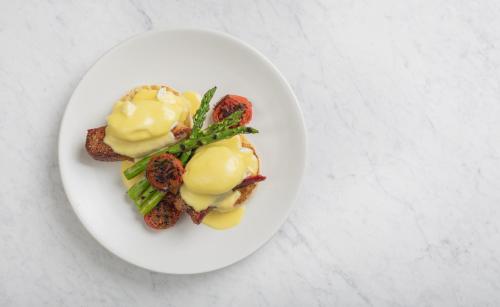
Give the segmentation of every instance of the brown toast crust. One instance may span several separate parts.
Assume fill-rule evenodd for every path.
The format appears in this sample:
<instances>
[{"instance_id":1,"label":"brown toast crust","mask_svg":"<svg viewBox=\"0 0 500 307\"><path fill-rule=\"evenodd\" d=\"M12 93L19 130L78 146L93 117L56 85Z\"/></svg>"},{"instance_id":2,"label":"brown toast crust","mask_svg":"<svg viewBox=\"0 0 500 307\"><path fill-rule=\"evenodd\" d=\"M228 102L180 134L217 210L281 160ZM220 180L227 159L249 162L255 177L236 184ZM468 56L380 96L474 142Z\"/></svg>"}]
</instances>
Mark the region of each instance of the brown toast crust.
<instances>
[{"instance_id":1,"label":"brown toast crust","mask_svg":"<svg viewBox=\"0 0 500 307\"><path fill-rule=\"evenodd\" d=\"M87 135L86 140L85 147L88 153L93 159L101 161L113 161L134 160L131 158L114 152L112 148L104 142L105 133L106 125L101 127L95 128L87 130Z\"/></svg>"},{"instance_id":2,"label":"brown toast crust","mask_svg":"<svg viewBox=\"0 0 500 307\"><path fill-rule=\"evenodd\" d=\"M110 146L104 143L105 131L106 126L99 127L87 130L87 134L85 147L90 156L95 160L104 161L113 161L134 160L133 158L122 155L115 152L113 150ZM179 92L172 88L166 85L142 85L131 90L120 99L123 100L131 100L139 90L148 89L158 90L162 87L165 87L168 91L172 92L176 95L179 95ZM189 136L191 132L191 128L183 124L178 124L171 130L176 140L180 140Z\"/></svg>"}]
</instances>

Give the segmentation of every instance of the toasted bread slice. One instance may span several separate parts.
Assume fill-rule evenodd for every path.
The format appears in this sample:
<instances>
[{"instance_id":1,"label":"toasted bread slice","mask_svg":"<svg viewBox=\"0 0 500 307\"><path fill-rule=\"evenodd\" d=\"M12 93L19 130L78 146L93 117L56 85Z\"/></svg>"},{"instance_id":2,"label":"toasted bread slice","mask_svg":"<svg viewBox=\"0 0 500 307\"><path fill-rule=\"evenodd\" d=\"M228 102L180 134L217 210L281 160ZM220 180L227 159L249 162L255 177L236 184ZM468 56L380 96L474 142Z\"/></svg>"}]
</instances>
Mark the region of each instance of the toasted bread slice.
<instances>
[{"instance_id":1,"label":"toasted bread slice","mask_svg":"<svg viewBox=\"0 0 500 307\"><path fill-rule=\"evenodd\" d=\"M101 161L114 161L133 160L133 158L122 155L115 152L113 150L110 146L104 143L105 132L106 126L96 128L87 130L86 144L85 146L88 153L93 159ZM121 98L121 100L131 100L138 91L145 89L159 90L161 87L165 87L169 91L179 96L179 92L172 88L166 85L145 85L134 88ZM172 128L172 132L176 140L180 140L189 136L191 132L191 128L188 126L181 123Z\"/></svg>"},{"instance_id":2,"label":"toasted bread slice","mask_svg":"<svg viewBox=\"0 0 500 307\"><path fill-rule=\"evenodd\" d=\"M185 203L183 204L187 207L185 209L188 214L191 218L192 222L196 224L200 224L205 216L212 210L215 208L210 207L200 212L195 211L195 210ZM238 189L241 194L235 203L234 207L240 206L248 199L257 185L255 182L242 188ZM260 160L258 156L254 147L244 135L240 135L243 147L251 149L257 158L258 162L258 166L257 174L260 174Z\"/></svg>"},{"instance_id":3,"label":"toasted bread slice","mask_svg":"<svg viewBox=\"0 0 500 307\"><path fill-rule=\"evenodd\" d=\"M134 160L133 158L122 155L114 152L112 148L104 142L105 132L106 126L90 129L87 132L86 142L85 147L88 153L93 159L101 161L113 161ZM182 124L179 124L171 130L176 140L180 140L185 138L189 136L191 132L191 128Z\"/></svg>"},{"instance_id":4,"label":"toasted bread slice","mask_svg":"<svg viewBox=\"0 0 500 307\"><path fill-rule=\"evenodd\" d=\"M100 127L87 130L87 135L86 140L85 147L88 153L93 159L101 161L114 161L133 160L132 158L124 156L113 151L113 149L108 145L104 143L105 131L106 126L102 126L104 127Z\"/></svg>"}]
</instances>

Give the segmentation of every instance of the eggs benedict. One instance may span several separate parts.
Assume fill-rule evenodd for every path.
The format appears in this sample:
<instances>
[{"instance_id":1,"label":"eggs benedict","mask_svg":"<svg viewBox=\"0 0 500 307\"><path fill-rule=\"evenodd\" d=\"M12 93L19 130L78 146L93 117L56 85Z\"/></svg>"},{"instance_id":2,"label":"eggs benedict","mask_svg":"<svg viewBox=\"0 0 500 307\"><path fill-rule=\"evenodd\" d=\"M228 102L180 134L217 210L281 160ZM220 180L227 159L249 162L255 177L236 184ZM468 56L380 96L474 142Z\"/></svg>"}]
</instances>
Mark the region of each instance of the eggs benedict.
<instances>
[{"instance_id":1,"label":"eggs benedict","mask_svg":"<svg viewBox=\"0 0 500 307\"><path fill-rule=\"evenodd\" d=\"M112 112L106 117L108 125L88 130L85 147L92 158L101 161L122 161L121 172L122 181L127 189L127 194L143 217L145 224L154 229L164 229L173 227L184 213L188 213L195 224L203 223L215 229L225 229L238 225L246 209L241 205L249 196L258 182L267 179L259 174L259 159L252 145L243 135L259 133L257 129L245 125L252 120L252 104L246 97L235 95L227 95L222 97L214 108L212 115L213 122L203 125L210 109L210 102L217 88L213 87L204 93L202 100L196 92L180 93L166 85L153 85L135 88L113 105Z\"/></svg>"},{"instance_id":2,"label":"eggs benedict","mask_svg":"<svg viewBox=\"0 0 500 307\"><path fill-rule=\"evenodd\" d=\"M191 127L192 123L192 116L200 104L199 95L193 92L188 92L181 94L169 87L156 85L138 87L116 102L111 113L107 118L107 124L105 131L104 143L110 146L114 152L127 157L136 158L146 155L156 149L175 142L176 138L173 129L179 126Z\"/></svg>"},{"instance_id":3,"label":"eggs benedict","mask_svg":"<svg viewBox=\"0 0 500 307\"><path fill-rule=\"evenodd\" d=\"M180 194L185 203L196 213L207 212L203 219L204 224L217 229L223 229L235 226L240 222L244 212L244 208L238 205L241 199L247 197L251 190L247 189L243 191L239 189L235 189L244 179L259 174L259 161L250 143L240 134L231 138L200 147L196 151L194 155L187 164L183 178L183 184L180 189Z\"/></svg>"}]
</instances>

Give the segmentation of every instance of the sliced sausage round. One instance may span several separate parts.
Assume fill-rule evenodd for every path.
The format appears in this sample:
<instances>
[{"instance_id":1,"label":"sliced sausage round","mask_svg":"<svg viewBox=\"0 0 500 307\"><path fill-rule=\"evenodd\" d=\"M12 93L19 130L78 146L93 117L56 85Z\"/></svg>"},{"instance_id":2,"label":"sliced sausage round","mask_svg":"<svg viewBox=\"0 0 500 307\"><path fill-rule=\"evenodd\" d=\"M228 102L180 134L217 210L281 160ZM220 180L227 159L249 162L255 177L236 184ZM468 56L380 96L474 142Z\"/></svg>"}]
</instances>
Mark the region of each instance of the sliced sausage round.
<instances>
[{"instance_id":1,"label":"sliced sausage round","mask_svg":"<svg viewBox=\"0 0 500 307\"><path fill-rule=\"evenodd\" d=\"M169 228L175 225L180 218L182 214L183 210L179 210L175 204L180 195L167 194L149 213L144 216L144 220L146 224L150 227L154 229L164 229Z\"/></svg>"},{"instance_id":2,"label":"sliced sausage round","mask_svg":"<svg viewBox=\"0 0 500 307\"><path fill-rule=\"evenodd\" d=\"M165 153L154 156L149 162L146 169L146 177L152 186L158 190L177 194L182 183L182 176L184 172L184 168L181 161L171 154Z\"/></svg>"}]
</instances>

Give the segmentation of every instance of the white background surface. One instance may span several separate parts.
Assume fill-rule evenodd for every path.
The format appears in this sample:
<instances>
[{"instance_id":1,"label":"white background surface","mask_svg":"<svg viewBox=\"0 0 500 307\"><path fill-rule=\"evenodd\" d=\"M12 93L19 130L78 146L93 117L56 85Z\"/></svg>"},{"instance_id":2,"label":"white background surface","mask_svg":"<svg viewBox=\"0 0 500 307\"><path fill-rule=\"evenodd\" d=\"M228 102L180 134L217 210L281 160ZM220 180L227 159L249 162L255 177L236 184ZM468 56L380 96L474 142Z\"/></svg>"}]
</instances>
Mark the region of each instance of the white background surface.
<instances>
[{"instance_id":1,"label":"white background surface","mask_svg":"<svg viewBox=\"0 0 500 307\"><path fill-rule=\"evenodd\" d=\"M43 2L2 1L0 7L0 131L1 150L0 237L0 305L147 306L216 306L227 305L250 306L495 306L500 300L500 237L498 224L500 219L500 85L500 31L500 4L496 1L393 1L198 1L190 3L182 1ZM72 211L61 187L56 155L58 127L65 106L80 77L101 54L123 39L152 28L187 26L216 29L235 35L259 49L279 67L295 90L304 111L309 137L309 158L305 181L296 206L283 228L264 248L240 263L217 272L193 276L170 276L153 273L128 265L105 250L83 228Z\"/></svg>"}]
</instances>

